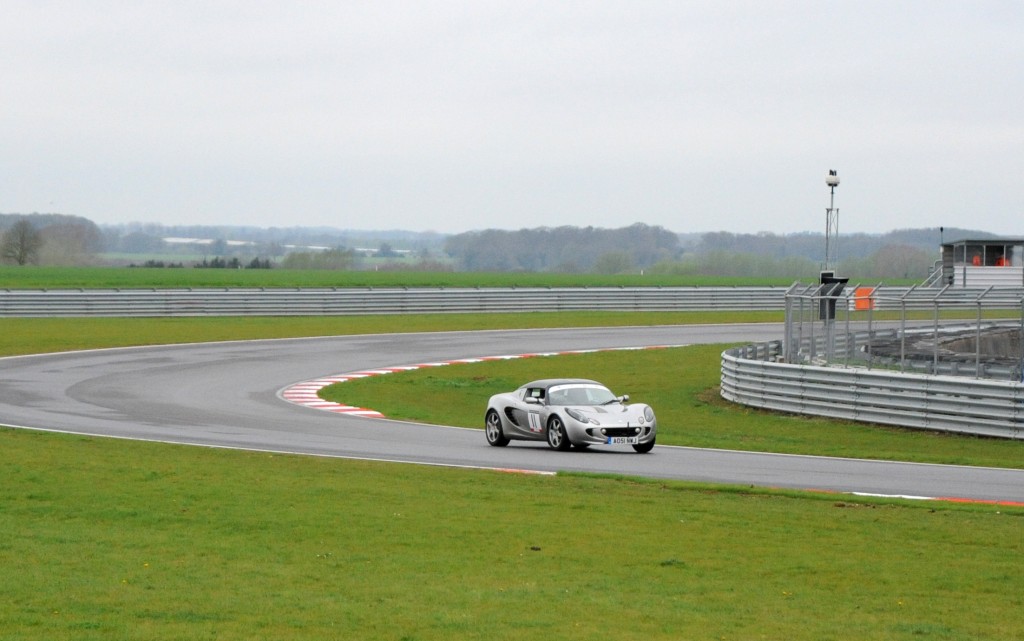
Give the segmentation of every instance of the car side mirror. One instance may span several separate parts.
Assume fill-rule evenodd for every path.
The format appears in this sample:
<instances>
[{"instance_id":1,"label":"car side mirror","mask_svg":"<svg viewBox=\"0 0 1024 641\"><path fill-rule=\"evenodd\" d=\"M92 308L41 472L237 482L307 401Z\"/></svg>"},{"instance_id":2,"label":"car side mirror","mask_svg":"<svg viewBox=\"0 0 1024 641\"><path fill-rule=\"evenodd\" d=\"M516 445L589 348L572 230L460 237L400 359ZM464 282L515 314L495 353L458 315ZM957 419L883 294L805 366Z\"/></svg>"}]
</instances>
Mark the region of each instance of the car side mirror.
<instances>
[{"instance_id":1,"label":"car side mirror","mask_svg":"<svg viewBox=\"0 0 1024 641\"><path fill-rule=\"evenodd\" d=\"M525 403L528 404L532 404L539 405L541 404L541 400L537 398L533 397L529 397L525 398Z\"/></svg>"},{"instance_id":2,"label":"car side mirror","mask_svg":"<svg viewBox=\"0 0 1024 641\"><path fill-rule=\"evenodd\" d=\"M627 394L620 396L620 402L623 403L629 402L629 398L630 398L628 394Z\"/></svg>"}]
</instances>

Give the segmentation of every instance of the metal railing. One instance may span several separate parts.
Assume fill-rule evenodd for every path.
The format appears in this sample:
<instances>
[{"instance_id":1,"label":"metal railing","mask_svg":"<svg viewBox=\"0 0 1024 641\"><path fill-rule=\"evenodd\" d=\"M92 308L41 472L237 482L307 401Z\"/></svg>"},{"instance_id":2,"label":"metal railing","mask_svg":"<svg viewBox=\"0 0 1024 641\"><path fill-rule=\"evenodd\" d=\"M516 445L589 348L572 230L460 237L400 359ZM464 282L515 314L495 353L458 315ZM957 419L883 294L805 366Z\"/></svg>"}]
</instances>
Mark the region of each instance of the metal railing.
<instances>
[{"instance_id":1,"label":"metal railing","mask_svg":"<svg viewBox=\"0 0 1024 641\"><path fill-rule=\"evenodd\" d=\"M855 366L935 374L998 378L1019 381L1024 373L1024 291L1017 288L943 288L939 289L862 287L835 288L817 284L791 286L786 295L786 317L781 360L796 364Z\"/></svg>"},{"instance_id":2,"label":"metal railing","mask_svg":"<svg viewBox=\"0 0 1024 641\"><path fill-rule=\"evenodd\" d=\"M636 311L783 310L786 288L758 287L610 287L606 288L372 288L222 289L0 290L0 317L103 316L145 317L164 316L276 316L435 313L579 311Z\"/></svg>"},{"instance_id":3,"label":"metal railing","mask_svg":"<svg viewBox=\"0 0 1024 641\"><path fill-rule=\"evenodd\" d=\"M915 428L1017 439L1024 439L1024 385L1015 382L940 376L925 376L888 371L792 364L774 361L782 354L782 343L778 341L757 346L747 346L727 350L722 354L721 395L728 400L750 406L780 411Z\"/></svg>"},{"instance_id":4,"label":"metal railing","mask_svg":"<svg viewBox=\"0 0 1024 641\"><path fill-rule=\"evenodd\" d=\"M161 289L66 289L60 290L0 289L0 317L93 316L271 316L486 312L607 310L618 311L782 311L793 288L769 287L644 287L536 288L215 288ZM897 308L928 309L935 289L878 286L874 290L874 307L879 310ZM956 295L969 296L972 290L958 290Z\"/></svg>"},{"instance_id":5,"label":"metal railing","mask_svg":"<svg viewBox=\"0 0 1024 641\"><path fill-rule=\"evenodd\" d=\"M940 259L935 261L929 271L929 275L921 285L921 286L926 288L935 287L941 287L944 275L943 270L943 261Z\"/></svg>"},{"instance_id":6,"label":"metal railing","mask_svg":"<svg viewBox=\"0 0 1024 641\"><path fill-rule=\"evenodd\" d=\"M836 287L829 284L795 285L787 292L784 340L730 349L722 353L721 396L731 401L760 408L882 424L1017 439L1024 439L1024 387L1021 383L1024 342L1024 293L1018 289L911 288L898 291L879 287Z\"/></svg>"}]
</instances>

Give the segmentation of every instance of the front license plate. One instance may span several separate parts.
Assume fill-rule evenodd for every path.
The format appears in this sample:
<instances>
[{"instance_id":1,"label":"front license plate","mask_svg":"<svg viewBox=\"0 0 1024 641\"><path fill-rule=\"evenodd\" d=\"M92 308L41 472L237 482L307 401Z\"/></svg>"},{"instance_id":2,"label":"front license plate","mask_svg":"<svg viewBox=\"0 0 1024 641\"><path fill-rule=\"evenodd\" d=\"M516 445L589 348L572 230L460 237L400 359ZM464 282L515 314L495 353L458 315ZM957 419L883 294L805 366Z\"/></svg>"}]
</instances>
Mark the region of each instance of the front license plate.
<instances>
[{"instance_id":1,"label":"front license plate","mask_svg":"<svg viewBox=\"0 0 1024 641\"><path fill-rule=\"evenodd\" d=\"M614 445L623 444L638 444L639 440L639 437L608 437L606 443Z\"/></svg>"}]
</instances>

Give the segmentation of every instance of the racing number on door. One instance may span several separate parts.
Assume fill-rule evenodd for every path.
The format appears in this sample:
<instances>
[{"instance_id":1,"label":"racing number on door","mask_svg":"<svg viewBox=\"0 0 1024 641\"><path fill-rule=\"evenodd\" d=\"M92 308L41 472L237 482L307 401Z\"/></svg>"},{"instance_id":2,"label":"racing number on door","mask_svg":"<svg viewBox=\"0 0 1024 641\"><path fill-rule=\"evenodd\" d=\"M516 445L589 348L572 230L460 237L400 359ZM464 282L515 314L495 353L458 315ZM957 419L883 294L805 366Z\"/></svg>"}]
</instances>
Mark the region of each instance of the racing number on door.
<instances>
[{"instance_id":1,"label":"racing number on door","mask_svg":"<svg viewBox=\"0 0 1024 641\"><path fill-rule=\"evenodd\" d=\"M543 427L541 419L539 412L529 412L528 418L529 420L529 427L531 432L538 433L543 431Z\"/></svg>"}]
</instances>

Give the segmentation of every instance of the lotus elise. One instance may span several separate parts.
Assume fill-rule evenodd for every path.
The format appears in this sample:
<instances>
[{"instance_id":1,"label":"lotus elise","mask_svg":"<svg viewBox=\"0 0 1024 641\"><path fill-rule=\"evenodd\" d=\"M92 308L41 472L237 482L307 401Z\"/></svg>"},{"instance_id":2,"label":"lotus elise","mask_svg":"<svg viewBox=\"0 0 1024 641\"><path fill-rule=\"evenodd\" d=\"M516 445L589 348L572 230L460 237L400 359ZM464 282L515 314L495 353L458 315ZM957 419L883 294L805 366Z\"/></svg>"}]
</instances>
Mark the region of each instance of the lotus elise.
<instances>
[{"instance_id":1,"label":"lotus elise","mask_svg":"<svg viewBox=\"0 0 1024 641\"><path fill-rule=\"evenodd\" d=\"M514 391L494 395L489 400L485 416L485 433L489 445L500 447L508 445L511 440L546 441L552 449L567 450L573 445L582 450L592 445L630 445L636 452L647 453L655 446L657 426L655 414L650 406L641 403L629 404L629 395L617 396L601 383L585 379L546 379L527 383Z\"/></svg>"}]
</instances>

